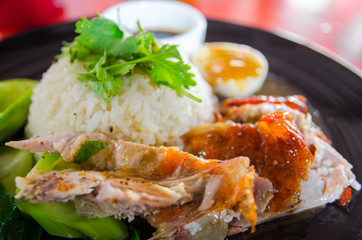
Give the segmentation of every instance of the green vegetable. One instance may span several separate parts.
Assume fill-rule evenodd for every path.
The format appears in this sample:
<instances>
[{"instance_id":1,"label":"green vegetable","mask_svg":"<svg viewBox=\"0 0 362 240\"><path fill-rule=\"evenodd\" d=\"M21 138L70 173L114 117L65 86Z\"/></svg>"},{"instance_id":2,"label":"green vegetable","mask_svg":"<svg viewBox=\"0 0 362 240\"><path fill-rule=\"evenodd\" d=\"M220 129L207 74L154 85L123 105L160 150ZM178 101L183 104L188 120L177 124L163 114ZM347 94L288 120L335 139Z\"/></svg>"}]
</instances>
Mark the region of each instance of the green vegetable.
<instances>
[{"instance_id":1,"label":"green vegetable","mask_svg":"<svg viewBox=\"0 0 362 240\"><path fill-rule=\"evenodd\" d=\"M141 240L141 239L138 234L134 229L129 229L129 240Z\"/></svg>"},{"instance_id":2,"label":"green vegetable","mask_svg":"<svg viewBox=\"0 0 362 240\"><path fill-rule=\"evenodd\" d=\"M92 239L126 239L128 236L127 229L123 222L112 217L102 218L88 218L77 214L72 200L65 203L58 202L32 203L25 200L19 200L17 203L20 210L35 219L49 234L57 236L73 238L88 237ZM44 153L37 163L34 168L41 172L69 169L78 169L80 168L79 164L66 162L62 158L59 153Z\"/></svg>"},{"instance_id":3,"label":"green vegetable","mask_svg":"<svg viewBox=\"0 0 362 240\"><path fill-rule=\"evenodd\" d=\"M56 170L73 169L79 169L79 165L74 163L67 162L63 160L59 153L51 153L45 152L38 161L34 167L34 168L40 172L44 172Z\"/></svg>"},{"instance_id":4,"label":"green vegetable","mask_svg":"<svg viewBox=\"0 0 362 240\"><path fill-rule=\"evenodd\" d=\"M15 192L16 187L15 184L15 177L18 176L24 177L31 169L33 165L32 156L30 152L18 150L10 147L2 146L0 149L0 183L6 190L12 196Z\"/></svg>"},{"instance_id":5,"label":"green vegetable","mask_svg":"<svg viewBox=\"0 0 362 240\"><path fill-rule=\"evenodd\" d=\"M164 85L169 87L178 93L186 96L196 101L201 102L201 100L184 90L197 84L193 79L194 74L189 72L190 66L184 63L175 45L164 45L160 48L152 33L144 32L140 27L140 33L126 38L120 28L113 22L105 18L99 17L89 20L83 17L80 21L76 23L76 32L81 34L75 38L73 42L63 47L61 56L70 56L71 62L77 60L83 63L84 72L73 71L79 75L79 80L83 82L94 90L104 101L109 102L111 96L116 95L121 89L123 82L122 77L128 74L132 74L134 68L136 67L150 74L154 82L158 85Z\"/></svg>"},{"instance_id":6,"label":"green vegetable","mask_svg":"<svg viewBox=\"0 0 362 240\"><path fill-rule=\"evenodd\" d=\"M109 144L107 143L96 141L85 141L82 145L75 158L74 162L79 164L83 162L95 154L99 151L104 148Z\"/></svg>"},{"instance_id":7,"label":"green vegetable","mask_svg":"<svg viewBox=\"0 0 362 240\"><path fill-rule=\"evenodd\" d=\"M49 234L62 237L74 238L89 237L92 239L127 239L128 237L127 229L123 222L112 217L100 218L89 218L82 216L76 214L76 210L73 201L69 201L64 203L60 202L32 203L25 200L19 200L17 203L19 209L29 215L37 221Z\"/></svg>"},{"instance_id":8,"label":"green vegetable","mask_svg":"<svg viewBox=\"0 0 362 240\"><path fill-rule=\"evenodd\" d=\"M0 84L0 144L1 143L8 139L19 131L23 127L27 120L28 111L31 101L30 97L32 93L32 89L36 86L37 82L33 80L27 79L9 79L11 80L1 81Z\"/></svg>"},{"instance_id":9,"label":"green vegetable","mask_svg":"<svg viewBox=\"0 0 362 240\"><path fill-rule=\"evenodd\" d=\"M36 240L40 239L41 233L41 229L37 223L31 223L24 221L18 210L14 201L2 187L0 187L0 239L5 240Z\"/></svg>"}]
</instances>

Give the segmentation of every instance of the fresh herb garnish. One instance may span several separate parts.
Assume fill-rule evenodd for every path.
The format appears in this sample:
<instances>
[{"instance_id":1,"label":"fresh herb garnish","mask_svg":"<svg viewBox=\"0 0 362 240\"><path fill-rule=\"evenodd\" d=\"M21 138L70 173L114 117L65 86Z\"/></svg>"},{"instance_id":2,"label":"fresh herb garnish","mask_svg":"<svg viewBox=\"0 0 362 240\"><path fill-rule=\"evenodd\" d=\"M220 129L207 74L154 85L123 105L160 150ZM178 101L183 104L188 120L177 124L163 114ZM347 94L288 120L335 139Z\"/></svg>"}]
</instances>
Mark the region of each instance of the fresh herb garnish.
<instances>
[{"instance_id":1,"label":"fresh herb garnish","mask_svg":"<svg viewBox=\"0 0 362 240\"><path fill-rule=\"evenodd\" d=\"M71 63L75 60L83 63L84 71L80 72L73 69L74 72L79 75L79 80L83 82L90 87L106 102L110 102L111 96L116 95L121 89L123 82L122 77L128 74L132 74L135 67L139 68L148 73L157 85L164 85L169 87L178 93L186 96L196 101L200 102L202 100L185 91L191 86L195 86L196 82L193 80L194 74L189 72L190 68L182 59L175 45L163 45L161 48L152 33L145 32L139 25L139 33L125 38L125 34L113 21L100 17L89 20L84 17L76 23L76 33L80 33L71 44L67 44L63 47L61 56L69 55Z\"/></svg>"}]
</instances>

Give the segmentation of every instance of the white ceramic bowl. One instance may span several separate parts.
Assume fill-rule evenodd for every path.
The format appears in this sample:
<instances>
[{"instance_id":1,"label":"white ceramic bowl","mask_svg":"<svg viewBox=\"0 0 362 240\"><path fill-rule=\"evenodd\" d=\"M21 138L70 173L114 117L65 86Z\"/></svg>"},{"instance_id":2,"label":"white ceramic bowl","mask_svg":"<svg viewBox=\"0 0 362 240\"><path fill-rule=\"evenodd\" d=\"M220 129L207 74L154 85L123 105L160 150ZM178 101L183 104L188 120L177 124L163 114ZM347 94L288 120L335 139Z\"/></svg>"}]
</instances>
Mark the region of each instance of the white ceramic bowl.
<instances>
[{"instance_id":1,"label":"white ceramic bowl","mask_svg":"<svg viewBox=\"0 0 362 240\"><path fill-rule=\"evenodd\" d=\"M193 7L184 3L176 1L163 1L158 0L154 1L128 1L116 4L104 11L101 15L113 21L118 24L124 25L129 30L134 33L138 31L137 21L139 21L143 29L147 31L158 31L180 33L169 37L159 38L161 42L180 46L179 47L179 51L188 57L204 42L207 24L206 19L203 14Z\"/></svg>"}]
</instances>

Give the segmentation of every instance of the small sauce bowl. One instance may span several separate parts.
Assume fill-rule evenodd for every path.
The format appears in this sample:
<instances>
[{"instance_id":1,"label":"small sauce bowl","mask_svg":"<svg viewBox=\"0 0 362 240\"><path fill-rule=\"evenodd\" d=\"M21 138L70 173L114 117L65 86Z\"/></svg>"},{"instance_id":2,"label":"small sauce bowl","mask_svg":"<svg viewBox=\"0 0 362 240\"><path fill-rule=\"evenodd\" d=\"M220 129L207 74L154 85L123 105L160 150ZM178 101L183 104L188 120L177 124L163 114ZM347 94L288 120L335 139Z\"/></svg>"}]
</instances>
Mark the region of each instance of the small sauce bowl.
<instances>
[{"instance_id":1,"label":"small sauce bowl","mask_svg":"<svg viewBox=\"0 0 362 240\"><path fill-rule=\"evenodd\" d=\"M129 1L120 3L112 6L104 11L101 15L113 21L119 25L122 25L132 33L137 33L138 31L137 21L139 21L142 28L146 31L153 32L160 42L174 45L178 45L179 52L187 57L188 57L202 45L205 39L207 23L205 16L195 8L187 4L176 1Z\"/></svg>"}]
</instances>

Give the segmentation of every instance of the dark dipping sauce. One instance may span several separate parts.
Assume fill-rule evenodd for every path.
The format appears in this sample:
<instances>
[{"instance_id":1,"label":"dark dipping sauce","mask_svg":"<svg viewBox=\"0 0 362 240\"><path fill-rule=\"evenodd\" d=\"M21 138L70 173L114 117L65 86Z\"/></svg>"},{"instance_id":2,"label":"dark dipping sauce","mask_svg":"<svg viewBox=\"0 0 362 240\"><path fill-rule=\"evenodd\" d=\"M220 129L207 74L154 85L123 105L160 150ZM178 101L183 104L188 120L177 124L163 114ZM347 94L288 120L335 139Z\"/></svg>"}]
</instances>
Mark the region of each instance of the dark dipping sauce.
<instances>
[{"instance_id":1,"label":"dark dipping sauce","mask_svg":"<svg viewBox=\"0 0 362 240\"><path fill-rule=\"evenodd\" d=\"M154 36L158 39L173 37L174 37L183 33L184 33L183 31L179 31L165 30L158 30L146 29L145 31L153 33ZM138 33L137 31L136 34Z\"/></svg>"}]
</instances>

